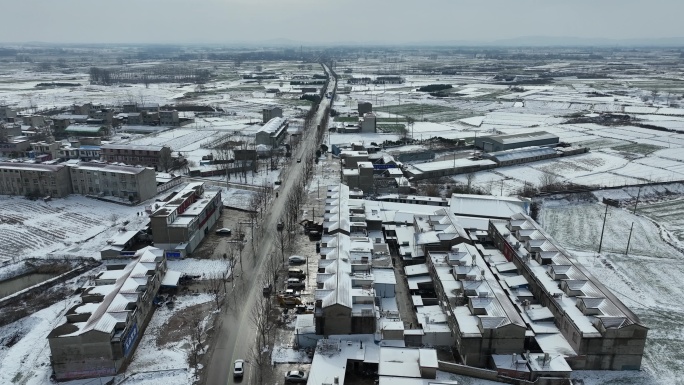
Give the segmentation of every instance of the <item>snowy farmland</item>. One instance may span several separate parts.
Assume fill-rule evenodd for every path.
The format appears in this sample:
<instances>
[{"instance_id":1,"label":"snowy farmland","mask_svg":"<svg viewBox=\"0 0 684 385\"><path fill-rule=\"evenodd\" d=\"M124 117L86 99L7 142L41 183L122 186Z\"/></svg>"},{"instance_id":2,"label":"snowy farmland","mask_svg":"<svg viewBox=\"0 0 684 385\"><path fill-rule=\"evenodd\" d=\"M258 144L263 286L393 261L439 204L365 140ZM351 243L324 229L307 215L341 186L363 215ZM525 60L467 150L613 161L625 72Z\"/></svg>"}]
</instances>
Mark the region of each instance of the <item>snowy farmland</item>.
<instances>
[{"instance_id":1,"label":"snowy farmland","mask_svg":"<svg viewBox=\"0 0 684 385\"><path fill-rule=\"evenodd\" d=\"M3 246L0 250L0 256L14 260L20 260L26 258L43 258L49 255L63 256L63 255L99 258L99 252L107 239L118 232L118 227L114 224L127 220L131 221L128 227L132 228L143 223L143 217L135 215L141 208L125 206L100 201L79 196L71 196L46 202L41 200L32 201L19 197L0 196L0 242Z\"/></svg>"}]
</instances>

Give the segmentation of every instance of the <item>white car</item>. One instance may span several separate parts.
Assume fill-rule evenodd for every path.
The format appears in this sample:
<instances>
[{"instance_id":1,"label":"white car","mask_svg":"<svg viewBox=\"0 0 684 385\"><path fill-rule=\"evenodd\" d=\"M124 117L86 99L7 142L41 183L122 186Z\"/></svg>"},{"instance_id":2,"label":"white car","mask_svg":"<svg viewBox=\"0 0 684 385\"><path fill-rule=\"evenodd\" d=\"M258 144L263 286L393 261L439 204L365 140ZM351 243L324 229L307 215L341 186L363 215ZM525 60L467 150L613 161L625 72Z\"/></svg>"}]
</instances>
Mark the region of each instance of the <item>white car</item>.
<instances>
[{"instance_id":1,"label":"white car","mask_svg":"<svg viewBox=\"0 0 684 385\"><path fill-rule=\"evenodd\" d=\"M234 361L233 374L234 378L242 378L244 374L244 360L240 359Z\"/></svg>"},{"instance_id":2,"label":"white car","mask_svg":"<svg viewBox=\"0 0 684 385\"><path fill-rule=\"evenodd\" d=\"M294 370L296 371L290 371L286 372L285 377L285 382L288 383L303 383L307 382L308 376L307 372L299 370Z\"/></svg>"},{"instance_id":3,"label":"white car","mask_svg":"<svg viewBox=\"0 0 684 385\"><path fill-rule=\"evenodd\" d=\"M215 233L218 235L231 235L231 230L227 228L220 228L215 231Z\"/></svg>"},{"instance_id":4,"label":"white car","mask_svg":"<svg viewBox=\"0 0 684 385\"><path fill-rule=\"evenodd\" d=\"M289 257L288 261L290 265L298 264L302 264L306 262L306 258L302 256L294 255Z\"/></svg>"}]
</instances>

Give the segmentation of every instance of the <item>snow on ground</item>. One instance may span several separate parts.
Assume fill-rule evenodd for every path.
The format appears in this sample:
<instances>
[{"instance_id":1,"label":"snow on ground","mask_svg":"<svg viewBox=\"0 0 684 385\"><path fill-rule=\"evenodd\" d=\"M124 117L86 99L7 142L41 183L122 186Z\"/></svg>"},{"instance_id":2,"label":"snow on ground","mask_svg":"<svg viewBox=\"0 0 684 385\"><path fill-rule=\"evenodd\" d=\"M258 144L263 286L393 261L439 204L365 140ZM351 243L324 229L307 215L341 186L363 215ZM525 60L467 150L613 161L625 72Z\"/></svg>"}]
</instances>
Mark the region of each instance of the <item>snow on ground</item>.
<instances>
[{"instance_id":1,"label":"snow on ground","mask_svg":"<svg viewBox=\"0 0 684 385\"><path fill-rule=\"evenodd\" d=\"M256 195L256 191L234 188L223 188L221 195L224 206L242 209L246 210L250 208L250 204L252 197Z\"/></svg>"},{"instance_id":2,"label":"snow on ground","mask_svg":"<svg viewBox=\"0 0 684 385\"><path fill-rule=\"evenodd\" d=\"M189 369L187 357L190 345L190 341L188 336L163 345L158 344L157 338L167 332L167 324L172 317L182 316L186 309L192 306L210 302L214 299L208 294L199 294L197 295L177 295L174 308L170 309L164 306L157 308L135 352L132 360L126 372L127 376L133 373L155 372L169 370L175 370L172 376L168 376L163 373L158 373L166 380L170 380L174 382L164 382L165 385L184 385L192 382L193 371ZM146 384L149 379L157 374L140 377L141 384ZM135 375L132 381L128 379L126 383L138 384Z\"/></svg>"},{"instance_id":3,"label":"snow on ground","mask_svg":"<svg viewBox=\"0 0 684 385\"><path fill-rule=\"evenodd\" d=\"M113 219L119 224L124 220L132 221L127 227L134 228L147 218L135 215L141 208L109 203L80 196L72 195L65 198L52 200L48 202L40 200L33 201L20 197L0 196L0 242L3 246L0 250L0 256L20 259L32 257L43 258L48 254L92 257L99 258L99 250L106 244L105 240L118 232Z\"/></svg>"},{"instance_id":4,"label":"snow on ground","mask_svg":"<svg viewBox=\"0 0 684 385\"><path fill-rule=\"evenodd\" d=\"M306 351L302 349L296 350L290 347L285 346L276 344L273 349L271 356L271 361L278 364L285 363L311 363L312 359L308 357Z\"/></svg>"},{"instance_id":5,"label":"snow on ground","mask_svg":"<svg viewBox=\"0 0 684 385\"><path fill-rule=\"evenodd\" d=\"M80 302L77 297L71 297L66 300L57 303L13 323L0 328L0 341L6 341L13 336L18 336L15 344L10 347L1 342L0 347L0 384L11 384L20 383L24 385L41 385L50 383L49 378L52 371L49 361L50 351L47 338L50 331L64 321L63 316L69 308Z\"/></svg>"},{"instance_id":6,"label":"snow on ground","mask_svg":"<svg viewBox=\"0 0 684 385\"><path fill-rule=\"evenodd\" d=\"M681 301L684 289L680 284L684 271L684 255L665 240L671 238L667 228L657 217L672 210L670 205L648 207L641 215L634 215L623 209L609 207L601 256L596 257L603 220L605 206L595 203L550 202L546 201L541 214L541 223L558 242L566 248L640 317L641 321L650 328L641 372L573 372L573 378L588 378L590 384L616 383L649 384L677 383L679 374L684 373L684 363L675 352L680 352L684 343L684 332L680 326L684 321L684 307ZM628 256L625 253L629 232L632 222L634 227Z\"/></svg>"},{"instance_id":7,"label":"snow on ground","mask_svg":"<svg viewBox=\"0 0 684 385\"><path fill-rule=\"evenodd\" d=\"M178 271L190 275L198 275L202 277L199 279L209 279L212 273L219 273L230 270L230 266L229 261L209 259L202 259L187 258L180 260L167 260L168 269Z\"/></svg>"},{"instance_id":8,"label":"snow on ground","mask_svg":"<svg viewBox=\"0 0 684 385\"><path fill-rule=\"evenodd\" d=\"M329 144L346 144L354 142L372 143L373 142L380 144L386 141L396 141L400 139L400 135L394 134L372 133L352 133L331 133Z\"/></svg>"}]
</instances>

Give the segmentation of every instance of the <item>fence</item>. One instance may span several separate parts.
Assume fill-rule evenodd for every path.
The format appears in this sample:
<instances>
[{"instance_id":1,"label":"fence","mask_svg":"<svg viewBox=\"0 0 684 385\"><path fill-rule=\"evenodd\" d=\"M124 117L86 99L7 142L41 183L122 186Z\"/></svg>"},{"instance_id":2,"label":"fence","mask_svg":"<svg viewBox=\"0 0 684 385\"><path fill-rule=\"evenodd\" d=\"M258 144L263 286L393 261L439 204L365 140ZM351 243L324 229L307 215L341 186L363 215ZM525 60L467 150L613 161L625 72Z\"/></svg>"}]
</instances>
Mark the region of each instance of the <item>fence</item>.
<instances>
[{"instance_id":1,"label":"fence","mask_svg":"<svg viewBox=\"0 0 684 385\"><path fill-rule=\"evenodd\" d=\"M178 176L172 179L168 182L161 185L157 186L157 193L161 193L170 189L182 183L182 177Z\"/></svg>"}]
</instances>

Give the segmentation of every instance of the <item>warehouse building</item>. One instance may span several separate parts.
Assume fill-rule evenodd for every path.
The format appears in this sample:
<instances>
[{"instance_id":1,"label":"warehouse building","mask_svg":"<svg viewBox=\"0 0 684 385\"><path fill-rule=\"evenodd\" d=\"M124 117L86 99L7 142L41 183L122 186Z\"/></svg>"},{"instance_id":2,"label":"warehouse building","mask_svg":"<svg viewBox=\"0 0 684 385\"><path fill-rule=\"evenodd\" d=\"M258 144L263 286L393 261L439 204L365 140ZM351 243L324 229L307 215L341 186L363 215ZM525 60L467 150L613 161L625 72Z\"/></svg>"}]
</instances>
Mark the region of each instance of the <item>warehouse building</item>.
<instances>
[{"instance_id":1,"label":"warehouse building","mask_svg":"<svg viewBox=\"0 0 684 385\"><path fill-rule=\"evenodd\" d=\"M257 132L255 136L255 145L265 145L270 146L273 148L278 147L286 136L289 125L289 121L281 117L275 117L262 126Z\"/></svg>"},{"instance_id":2,"label":"warehouse building","mask_svg":"<svg viewBox=\"0 0 684 385\"><path fill-rule=\"evenodd\" d=\"M481 155L485 158L495 161L499 167L514 165L554 158L561 156L561 154L553 148L545 147L524 147L524 148L487 153Z\"/></svg>"},{"instance_id":3,"label":"warehouse building","mask_svg":"<svg viewBox=\"0 0 684 385\"><path fill-rule=\"evenodd\" d=\"M559 142L559 137L544 131L533 132L505 135L499 135L480 137L475 138L475 147L479 148L487 152L492 152L509 150L533 146L556 146Z\"/></svg>"},{"instance_id":4,"label":"warehouse building","mask_svg":"<svg viewBox=\"0 0 684 385\"><path fill-rule=\"evenodd\" d=\"M456 159L449 160L430 162L408 165L405 168L405 172L408 178L414 180L436 178L452 175L465 174L495 168L497 164L493 161L488 159Z\"/></svg>"}]
</instances>

